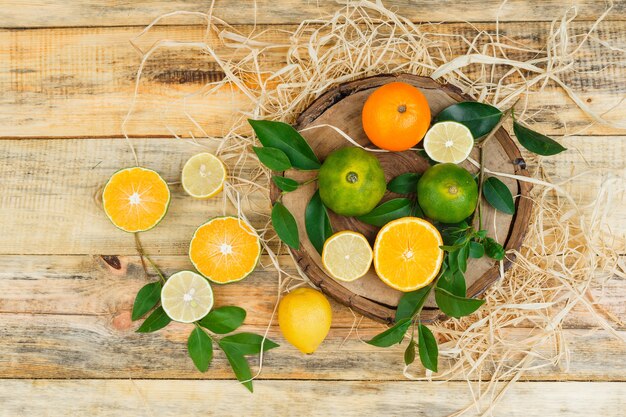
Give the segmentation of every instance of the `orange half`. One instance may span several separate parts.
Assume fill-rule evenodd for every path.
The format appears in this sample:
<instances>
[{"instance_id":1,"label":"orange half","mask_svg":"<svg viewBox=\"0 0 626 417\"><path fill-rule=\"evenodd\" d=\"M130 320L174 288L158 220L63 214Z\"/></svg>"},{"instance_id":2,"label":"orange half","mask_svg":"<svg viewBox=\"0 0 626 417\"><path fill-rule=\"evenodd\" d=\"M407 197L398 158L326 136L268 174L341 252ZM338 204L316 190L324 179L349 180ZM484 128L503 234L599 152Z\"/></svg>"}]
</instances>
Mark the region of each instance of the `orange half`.
<instances>
[{"instance_id":1,"label":"orange half","mask_svg":"<svg viewBox=\"0 0 626 417\"><path fill-rule=\"evenodd\" d=\"M377 274L381 280L391 287L404 292L414 291L431 283L435 278L440 270L444 255L443 250L439 248L443 243L440 233L432 224L420 218L412 217L406 217L389 222L379 231L374 246L374 264Z\"/></svg>"},{"instance_id":2,"label":"orange half","mask_svg":"<svg viewBox=\"0 0 626 417\"><path fill-rule=\"evenodd\" d=\"M261 251L261 245L257 234L244 220L234 217L217 217L202 225L195 232L190 244L189 255L192 263L201 274L213 282L224 284L241 280L250 274L256 267Z\"/></svg>"},{"instance_id":3,"label":"orange half","mask_svg":"<svg viewBox=\"0 0 626 417\"><path fill-rule=\"evenodd\" d=\"M116 227L128 232L139 232L148 230L156 226L166 214L170 200L170 192L166 182L154 170L138 167L124 169L117 172L111 177L104 188L102 197L104 211Z\"/></svg>"}]
</instances>

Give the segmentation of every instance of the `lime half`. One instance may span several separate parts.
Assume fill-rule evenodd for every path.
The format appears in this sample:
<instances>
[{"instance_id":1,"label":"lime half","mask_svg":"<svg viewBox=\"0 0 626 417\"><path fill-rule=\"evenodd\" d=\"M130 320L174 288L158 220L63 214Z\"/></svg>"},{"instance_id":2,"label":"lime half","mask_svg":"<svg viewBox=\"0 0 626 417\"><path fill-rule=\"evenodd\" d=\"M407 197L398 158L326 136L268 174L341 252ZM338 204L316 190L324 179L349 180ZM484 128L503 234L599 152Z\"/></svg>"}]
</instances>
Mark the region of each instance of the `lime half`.
<instances>
[{"instance_id":1,"label":"lime half","mask_svg":"<svg viewBox=\"0 0 626 417\"><path fill-rule=\"evenodd\" d=\"M187 194L193 197L203 199L209 198L216 195L222 190L226 175L226 170L221 160L211 153L200 153L190 158L185 164L182 171L182 185Z\"/></svg>"},{"instance_id":2,"label":"lime half","mask_svg":"<svg viewBox=\"0 0 626 417\"><path fill-rule=\"evenodd\" d=\"M322 262L327 272L335 279L348 282L358 279L365 275L371 267L373 256L372 248L367 240L362 234L351 231L343 231L335 234L326 240L324 245L322 255Z\"/></svg>"},{"instance_id":3,"label":"lime half","mask_svg":"<svg viewBox=\"0 0 626 417\"><path fill-rule=\"evenodd\" d=\"M464 125L460 123L451 121L443 121L432 126L425 136L423 143L424 149L428 156L435 161L443 163L453 163L457 164L467 159L474 145L474 139L469 129Z\"/></svg>"},{"instance_id":4,"label":"lime half","mask_svg":"<svg viewBox=\"0 0 626 417\"><path fill-rule=\"evenodd\" d=\"M161 301L163 309L172 320L184 323L190 323L199 320L208 314L213 305L214 299L212 290L208 281L198 274L191 271L181 271L171 276L166 282L162 289L161 296Z\"/></svg>"}]
</instances>

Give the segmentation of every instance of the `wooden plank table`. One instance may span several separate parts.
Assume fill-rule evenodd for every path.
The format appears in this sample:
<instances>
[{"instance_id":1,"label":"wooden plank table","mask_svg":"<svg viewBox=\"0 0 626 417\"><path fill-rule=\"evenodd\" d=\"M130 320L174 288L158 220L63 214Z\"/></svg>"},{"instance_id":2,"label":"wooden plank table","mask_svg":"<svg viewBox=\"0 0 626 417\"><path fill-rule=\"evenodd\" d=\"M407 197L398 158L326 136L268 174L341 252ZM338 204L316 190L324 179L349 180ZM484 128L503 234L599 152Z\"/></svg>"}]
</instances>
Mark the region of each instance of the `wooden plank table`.
<instances>
[{"instance_id":1,"label":"wooden plank table","mask_svg":"<svg viewBox=\"0 0 626 417\"><path fill-rule=\"evenodd\" d=\"M0 416L79 415L145 416L212 415L387 415L444 416L466 406L472 399L466 382L459 380L441 383L407 381L402 374L402 348L379 349L360 342L353 333L346 339L355 319L348 309L333 303L333 329L319 352L304 357L286 343L275 326L268 334L283 346L268 355L252 396L236 383L224 357L218 352L208 374L197 373L186 355L186 326L175 324L155 334L137 335L129 316L134 296L145 281L132 236L120 232L107 221L94 197L100 185L115 169L133 163L120 127L131 100L139 57L127 41L158 15L180 9L205 11L210 2L186 1L113 2L101 0L0 2ZM589 313L580 308L567 319L564 330L572 355L569 369L543 368L527 373L495 408L494 415L523 416L623 416L626 403L626 345L598 327ZM626 96L626 2L621 0L598 29L601 36L623 51L598 48L580 59L587 71L567 75L569 84L600 112L611 108ZM174 186L170 213L156 231L143 234L144 245L167 274L191 266L185 254L193 230L209 216L222 212L221 199L200 202L185 198L179 186ZM244 33L252 28L293 29L300 20L325 15L339 7L334 0L258 0L254 2L218 1L216 13ZM601 167L625 168L626 132L597 124L565 140L567 148L579 150L554 157L545 163L546 173L554 178L566 178L578 170ZM448 20L435 28L442 33L472 33L474 27L493 30L500 1L390 0L384 3L417 22ZM194 147L172 142L164 123L154 123L154 112L144 111L128 125L142 164L157 168L169 180L176 180L185 159L196 152ZM141 97L143 109L157 108L160 103L222 75L216 67L193 62L173 68L158 60L147 67ZM563 0L526 1L511 0L500 10L500 29L512 39L532 45L544 41L551 21L564 13ZM235 285L220 287L217 303L242 305L250 313L244 327L262 333L271 314L277 292L275 272L261 268L248 279ZM531 108L547 107L556 110L535 119L537 130L556 135L575 131L589 122L557 88L549 88L531 102ZM232 111L246 107L245 100L231 100L223 101L217 94L194 106L209 134L221 134ZM184 18L156 27L145 43L162 38L186 39L199 35L205 28ZM617 276L604 288L603 305L626 322L626 280ZM579 20L572 25L588 27L604 11L604 1L578 0ZM583 202L591 201L601 178L590 176L576 182L572 193ZM610 214L617 233L626 231L626 203ZM358 328L363 340L382 330L380 324L364 319ZM606 116L612 120L626 120L624 104ZM281 54L267 56L268 65L281 65ZM502 330L513 335L528 332L524 326ZM288 35L276 29L271 35L276 41ZM118 265L107 263L102 256L117 256ZM616 331L626 339L626 327Z\"/></svg>"}]
</instances>

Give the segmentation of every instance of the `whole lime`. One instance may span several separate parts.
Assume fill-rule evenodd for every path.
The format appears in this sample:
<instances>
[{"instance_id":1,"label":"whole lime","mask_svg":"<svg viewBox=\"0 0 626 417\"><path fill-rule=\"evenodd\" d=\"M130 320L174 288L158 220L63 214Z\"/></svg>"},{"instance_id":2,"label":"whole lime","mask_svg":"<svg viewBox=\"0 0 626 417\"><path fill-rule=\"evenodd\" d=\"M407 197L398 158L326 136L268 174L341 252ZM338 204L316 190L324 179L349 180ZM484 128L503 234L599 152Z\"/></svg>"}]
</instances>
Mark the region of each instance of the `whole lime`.
<instances>
[{"instance_id":1,"label":"whole lime","mask_svg":"<svg viewBox=\"0 0 626 417\"><path fill-rule=\"evenodd\" d=\"M320 169L318 178L320 197L325 206L341 216L358 216L366 214L376 207L384 195L386 187L384 172L377 158L361 148L355 147L347 147L332 152L323 163Z\"/></svg>"},{"instance_id":2,"label":"whole lime","mask_svg":"<svg viewBox=\"0 0 626 417\"><path fill-rule=\"evenodd\" d=\"M478 188L471 173L459 166L452 163L436 164L427 170L421 177L417 186L417 195L419 204L426 216L443 223L458 223L470 216L475 210L478 197Z\"/></svg>"}]
</instances>

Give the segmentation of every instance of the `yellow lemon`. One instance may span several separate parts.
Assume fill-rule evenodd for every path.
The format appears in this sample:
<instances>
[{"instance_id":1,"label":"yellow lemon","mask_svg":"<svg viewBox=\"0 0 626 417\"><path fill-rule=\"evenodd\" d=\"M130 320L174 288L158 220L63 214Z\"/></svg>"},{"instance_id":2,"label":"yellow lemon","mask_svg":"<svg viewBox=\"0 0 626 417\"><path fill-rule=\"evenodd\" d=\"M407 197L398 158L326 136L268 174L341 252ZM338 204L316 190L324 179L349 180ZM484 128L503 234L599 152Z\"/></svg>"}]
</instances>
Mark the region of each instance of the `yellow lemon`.
<instances>
[{"instance_id":1,"label":"yellow lemon","mask_svg":"<svg viewBox=\"0 0 626 417\"><path fill-rule=\"evenodd\" d=\"M330 329L332 318L332 313L330 303L322 293L311 288L298 288L283 297L279 305L278 312L278 320L281 331L286 340L302 352L308 354L313 353L323 341L326 337Z\"/></svg>"}]
</instances>

